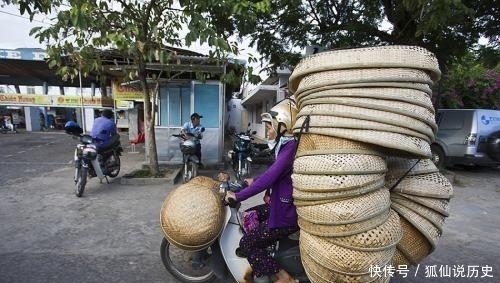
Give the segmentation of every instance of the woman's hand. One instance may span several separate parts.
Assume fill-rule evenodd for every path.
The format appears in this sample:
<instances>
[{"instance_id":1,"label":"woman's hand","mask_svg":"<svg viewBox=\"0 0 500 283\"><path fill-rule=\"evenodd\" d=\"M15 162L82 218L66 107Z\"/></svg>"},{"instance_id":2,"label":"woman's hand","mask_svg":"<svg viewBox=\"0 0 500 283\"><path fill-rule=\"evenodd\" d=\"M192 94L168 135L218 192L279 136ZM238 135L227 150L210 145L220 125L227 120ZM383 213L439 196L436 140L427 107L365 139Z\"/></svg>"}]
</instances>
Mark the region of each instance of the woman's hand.
<instances>
[{"instance_id":1,"label":"woman's hand","mask_svg":"<svg viewBox=\"0 0 500 283\"><path fill-rule=\"evenodd\" d=\"M265 194L263 198L264 203L268 204L269 206L271 203L271 196L266 194Z\"/></svg>"},{"instance_id":2,"label":"woman's hand","mask_svg":"<svg viewBox=\"0 0 500 283\"><path fill-rule=\"evenodd\" d=\"M225 196L225 202L228 203L231 201L229 199L237 200L236 199L235 193L231 191L227 191L226 195Z\"/></svg>"}]
</instances>

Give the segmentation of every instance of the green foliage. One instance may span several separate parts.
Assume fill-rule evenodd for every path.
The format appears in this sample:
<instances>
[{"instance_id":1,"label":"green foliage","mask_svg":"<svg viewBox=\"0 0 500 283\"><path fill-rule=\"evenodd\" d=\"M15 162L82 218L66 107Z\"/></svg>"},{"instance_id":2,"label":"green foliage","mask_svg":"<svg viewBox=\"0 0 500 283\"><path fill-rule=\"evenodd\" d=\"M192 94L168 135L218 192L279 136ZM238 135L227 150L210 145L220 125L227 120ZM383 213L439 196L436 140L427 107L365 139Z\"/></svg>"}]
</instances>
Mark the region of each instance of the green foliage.
<instances>
[{"instance_id":1,"label":"green foliage","mask_svg":"<svg viewBox=\"0 0 500 283\"><path fill-rule=\"evenodd\" d=\"M497 66L488 69L482 61L489 57L481 57L481 52L474 53L470 52L450 67L449 71L443 79L443 94L441 97L440 108L475 108L500 109L500 65L497 57Z\"/></svg>"}]
</instances>

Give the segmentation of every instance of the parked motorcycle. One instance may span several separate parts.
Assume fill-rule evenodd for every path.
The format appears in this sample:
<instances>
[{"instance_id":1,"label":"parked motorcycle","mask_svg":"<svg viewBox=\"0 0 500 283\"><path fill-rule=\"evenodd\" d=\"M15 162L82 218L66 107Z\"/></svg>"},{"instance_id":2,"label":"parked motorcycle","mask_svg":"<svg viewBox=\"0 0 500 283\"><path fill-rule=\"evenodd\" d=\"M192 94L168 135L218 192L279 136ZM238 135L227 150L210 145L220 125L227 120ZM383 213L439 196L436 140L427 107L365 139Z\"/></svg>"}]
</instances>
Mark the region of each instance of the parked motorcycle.
<instances>
[{"instance_id":1,"label":"parked motorcycle","mask_svg":"<svg viewBox=\"0 0 500 283\"><path fill-rule=\"evenodd\" d=\"M196 155L196 144L195 139L199 139L202 137L196 137L190 133L184 134L186 135L178 134L171 135L180 139L181 139L179 146L183 156L183 182L185 183L197 176L198 172L198 165L200 161ZM205 130L202 128L202 132Z\"/></svg>"},{"instance_id":2,"label":"parked motorcycle","mask_svg":"<svg viewBox=\"0 0 500 283\"><path fill-rule=\"evenodd\" d=\"M2 134L11 133L17 133L16 126L14 124L10 124L4 123L6 122L2 120L2 122L0 126L0 131Z\"/></svg>"},{"instance_id":3,"label":"parked motorcycle","mask_svg":"<svg viewBox=\"0 0 500 283\"><path fill-rule=\"evenodd\" d=\"M237 282L248 282L248 272L251 268L246 258L238 252L239 243L243 233L243 222L239 209L241 204L237 202L225 205L225 220L222 232L217 241L206 250L199 252L195 252L183 250L173 245L164 238L162 241L160 254L165 268L177 279L182 282L193 283L199 283L210 282L218 278L228 282L229 273ZM277 242L268 248L270 253L285 270L300 282L310 282L306 274L301 262L298 237L297 232L284 239ZM243 188L242 183L238 180L234 182L223 182L220 186L220 191L221 195L225 195L228 190L237 191ZM272 281L268 278L262 278L262 283L267 283Z\"/></svg>"},{"instance_id":4,"label":"parked motorcycle","mask_svg":"<svg viewBox=\"0 0 500 283\"><path fill-rule=\"evenodd\" d=\"M253 151L252 136L256 134L256 131L252 131L248 128L246 132L242 132L238 134L234 134L234 140L232 149L228 151L228 158L236 175L236 179L240 180L246 177L250 176L251 172L252 156Z\"/></svg>"},{"instance_id":5,"label":"parked motorcycle","mask_svg":"<svg viewBox=\"0 0 500 283\"><path fill-rule=\"evenodd\" d=\"M90 135L82 134L82 129L78 126L71 125L73 126L65 126L66 133L70 134L75 138L79 140L74 152L74 160L75 172L74 170L75 193L77 197L82 197L87 181L88 177L98 177L101 183L104 178L108 184L108 177L114 178L119 175L121 165L120 158L123 148L121 147L120 138L118 134L112 137L109 146L98 151L96 147L93 143L93 139Z\"/></svg>"}]
</instances>

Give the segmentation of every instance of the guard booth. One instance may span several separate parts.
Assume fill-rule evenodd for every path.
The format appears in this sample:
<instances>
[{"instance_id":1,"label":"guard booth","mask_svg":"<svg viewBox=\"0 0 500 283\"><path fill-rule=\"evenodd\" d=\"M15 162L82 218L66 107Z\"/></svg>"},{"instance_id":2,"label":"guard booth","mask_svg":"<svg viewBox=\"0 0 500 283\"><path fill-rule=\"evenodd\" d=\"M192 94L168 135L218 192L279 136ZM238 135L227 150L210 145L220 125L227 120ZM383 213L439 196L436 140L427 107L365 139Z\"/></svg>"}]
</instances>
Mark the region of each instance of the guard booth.
<instances>
[{"instance_id":1,"label":"guard booth","mask_svg":"<svg viewBox=\"0 0 500 283\"><path fill-rule=\"evenodd\" d=\"M223 157L224 131L224 125L223 121L225 114L224 108L225 98L224 86L221 82L216 80L201 82L193 80L180 80L173 83L163 83L159 89L158 100L158 108L155 121L155 135L157 148L158 160L161 164L182 164L182 154L179 147L180 139L171 135L179 133L184 123L190 121L191 114L195 112L203 116L200 123L205 129L201 143L202 149L202 163L207 164L216 164L221 162ZM133 101L136 107L129 110L129 138L132 142L143 130L140 126L143 118L142 105L142 93L135 88L122 85L118 82L113 82L113 94L115 99Z\"/></svg>"},{"instance_id":2,"label":"guard booth","mask_svg":"<svg viewBox=\"0 0 500 283\"><path fill-rule=\"evenodd\" d=\"M176 137L172 137L172 134L178 134L184 123L190 121L190 115L195 112L203 116L201 119L201 125L206 128L201 141L202 153L202 162L206 164L213 164L221 162L223 146L223 120L224 114L222 110L224 101L223 86L219 81L203 82L190 81L180 84L167 84L160 89L159 102L159 124L155 127L158 157L159 161L165 163L182 163L182 154L179 147L180 139Z\"/></svg>"}]
</instances>

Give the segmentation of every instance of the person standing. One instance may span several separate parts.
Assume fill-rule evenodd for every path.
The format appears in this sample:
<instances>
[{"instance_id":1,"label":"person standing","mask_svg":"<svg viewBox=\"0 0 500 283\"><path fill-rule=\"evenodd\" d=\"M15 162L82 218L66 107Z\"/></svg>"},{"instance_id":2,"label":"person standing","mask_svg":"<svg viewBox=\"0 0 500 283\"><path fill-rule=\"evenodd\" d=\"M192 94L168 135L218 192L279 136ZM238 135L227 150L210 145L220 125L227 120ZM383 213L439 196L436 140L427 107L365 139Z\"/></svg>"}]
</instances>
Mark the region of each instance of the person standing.
<instances>
[{"instance_id":1,"label":"person standing","mask_svg":"<svg viewBox=\"0 0 500 283\"><path fill-rule=\"evenodd\" d=\"M195 142L196 150L195 154L198 158L198 164L200 168L203 168L203 165L201 161L201 145L202 133L205 129L201 124L201 120L202 116L197 113L193 113L190 117L190 122L185 122L181 130L181 135L186 139L191 139Z\"/></svg>"},{"instance_id":2,"label":"person standing","mask_svg":"<svg viewBox=\"0 0 500 283\"><path fill-rule=\"evenodd\" d=\"M45 131L47 130L46 123L45 115L41 112L40 111L39 117L40 129L41 131Z\"/></svg>"}]
</instances>

